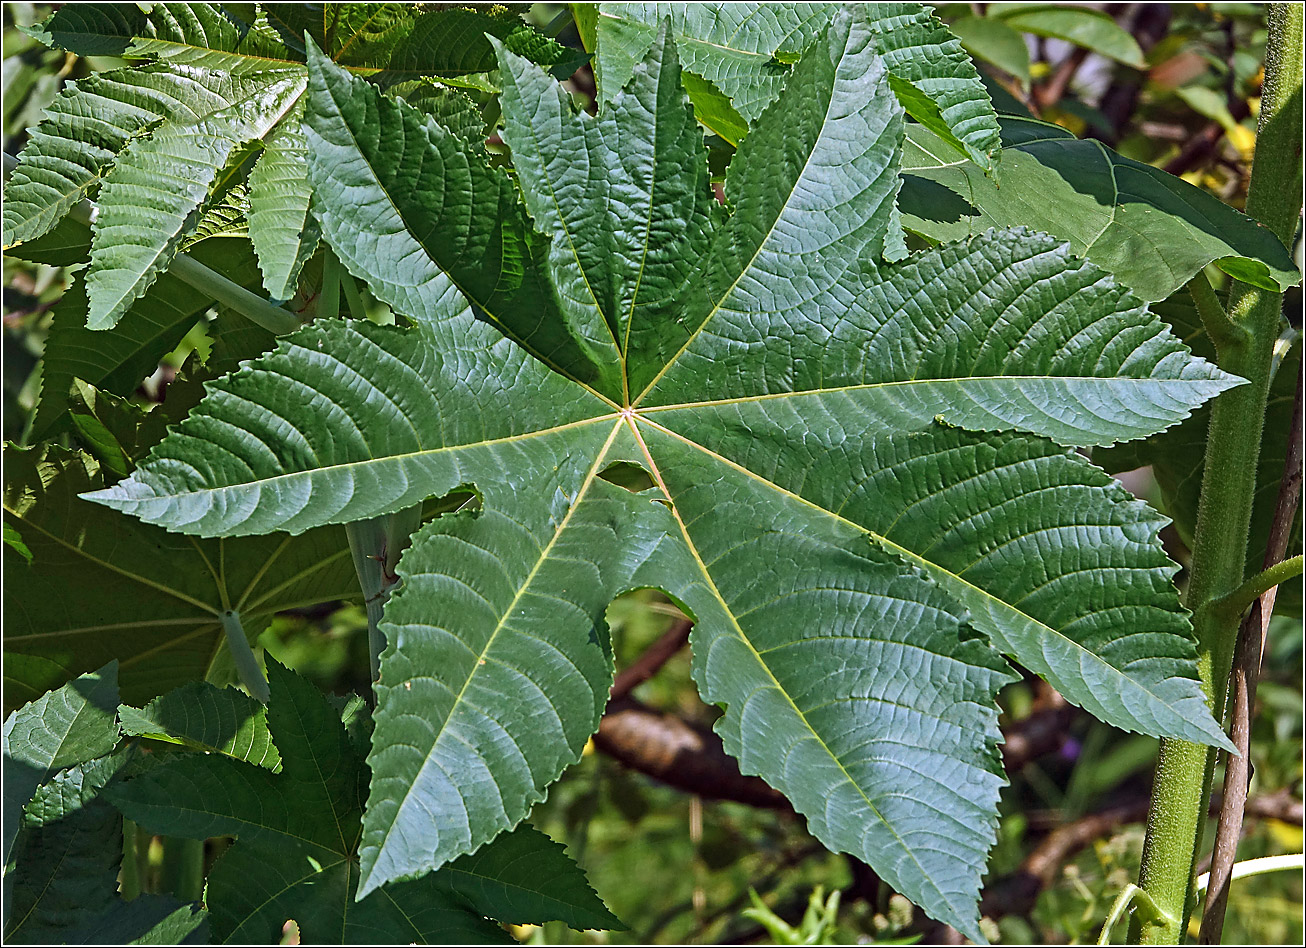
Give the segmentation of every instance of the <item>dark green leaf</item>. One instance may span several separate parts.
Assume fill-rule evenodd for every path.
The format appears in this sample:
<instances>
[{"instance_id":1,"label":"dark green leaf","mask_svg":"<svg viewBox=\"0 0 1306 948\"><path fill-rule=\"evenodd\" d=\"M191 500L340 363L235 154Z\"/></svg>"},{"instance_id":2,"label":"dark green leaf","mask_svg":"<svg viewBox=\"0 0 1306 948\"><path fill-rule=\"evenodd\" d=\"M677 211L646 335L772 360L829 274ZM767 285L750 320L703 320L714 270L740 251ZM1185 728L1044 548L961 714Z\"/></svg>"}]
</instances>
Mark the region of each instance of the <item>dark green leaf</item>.
<instances>
[{"instance_id":1,"label":"dark green leaf","mask_svg":"<svg viewBox=\"0 0 1306 948\"><path fill-rule=\"evenodd\" d=\"M234 834L238 841L211 870L205 895L215 936L222 940L264 943L277 940L285 918L296 918L305 940L353 943L503 942L507 936L484 918L486 908L514 913L541 911L591 920L602 918L592 893L578 898L576 869L557 852L542 863L563 876L562 896L549 903L518 882L510 861L538 857L544 848L535 837L496 857L492 848L453 879L438 875L376 891L356 903L358 838L366 770L330 703L312 686L274 662L269 662L269 725L282 754L282 771L277 774L220 756L196 755L171 759L110 791L113 801L134 820L157 831L192 838Z\"/></svg>"},{"instance_id":2,"label":"dark green leaf","mask_svg":"<svg viewBox=\"0 0 1306 948\"><path fill-rule=\"evenodd\" d=\"M23 810L41 785L61 769L107 755L118 742L119 733L116 710L118 700L117 663L112 661L99 670L82 676L44 695L10 714L4 724L3 828L4 838L4 857L7 864Z\"/></svg>"},{"instance_id":3,"label":"dark green leaf","mask_svg":"<svg viewBox=\"0 0 1306 948\"><path fill-rule=\"evenodd\" d=\"M5 701L17 705L112 657L119 659L124 699L141 703L183 682L204 677L223 642L219 616L228 605L241 611L247 633L259 635L268 616L281 609L359 595L358 587L341 530L318 531L302 538L270 537L241 541L195 541L115 515L77 499L77 494L104 483L96 465L85 456L52 448L43 456L35 451L5 451L5 519L21 531L34 556L33 567L23 584L5 584Z\"/></svg>"}]
</instances>

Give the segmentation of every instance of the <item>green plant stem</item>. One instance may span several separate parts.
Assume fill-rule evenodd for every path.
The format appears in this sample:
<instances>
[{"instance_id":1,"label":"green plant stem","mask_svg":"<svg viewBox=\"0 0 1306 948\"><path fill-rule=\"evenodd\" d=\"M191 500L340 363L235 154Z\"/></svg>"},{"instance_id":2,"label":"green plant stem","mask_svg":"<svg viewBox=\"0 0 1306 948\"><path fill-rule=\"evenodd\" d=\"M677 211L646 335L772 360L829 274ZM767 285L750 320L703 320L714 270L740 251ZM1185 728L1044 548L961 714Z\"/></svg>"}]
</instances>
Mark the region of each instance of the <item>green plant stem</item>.
<instances>
[{"instance_id":1,"label":"green plant stem","mask_svg":"<svg viewBox=\"0 0 1306 948\"><path fill-rule=\"evenodd\" d=\"M139 852L140 846L138 826L132 821L123 819L123 860L120 873L120 892L123 900L130 901L142 893L141 883L140 862L143 855Z\"/></svg>"},{"instance_id":2,"label":"green plant stem","mask_svg":"<svg viewBox=\"0 0 1306 948\"><path fill-rule=\"evenodd\" d=\"M343 270L335 255L329 247L323 250L322 284L317 307L317 315L326 318L331 318L339 316L340 280Z\"/></svg>"},{"instance_id":3,"label":"green plant stem","mask_svg":"<svg viewBox=\"0 0 1306 948\"><path fill-rule=\"evenodd\" d=\"M1110 933L1117 922L1124 914L1131 904L1137 903L1139 918L1156 917L1158 913L1156 906L1144 890L1131 883L1123 889L1113 904L1103 925L1097 945L1110 945Z\"/></svg>"},{"instance_id":4,"label":"green plant stem","mask_svg":"<svg viewBox=\"0 0 1306 948\"><path fill-rule=\"evenodd\" d=\"M210 298L276 334L285 334L300 328L301 323L295 315L237 284L185 254L178 253L169 267L168 272ZM89 228L93 222L95 208L89 201L81 200L68 211L71 218ZM3 167L6 176L18 165L18 159L4 152Z\"/></svg>"},{"instance_id":5,"label":"green plant stem","mask_svg":"<svg viewBox=\"0 0 1306 948\"><path fill-rule=\"evenodd\" d=\"M1237 617L1229 618L1205 605L1242 585L1263 424L1282 307L1282 295L1235 282L1226 308L1230 321L1247 332L1216 339L1219 367L1247 379L1249 384L1227 391L1213 402L1186 605L1193 610L1200 676L1217 720L1223 720L1226 689L1238 627ZM1158 909L1157 917L1139 922L1135 933L1143 944L1178 944L1195 901L1194 865L1201 842L1215 756L1211 748L1176 740L1162 740L1139 881ZM1292 238L1301 208L1302 7L1294 4L1272 4L1268 13L1269 36L1260 119L1247 210L1287 244Z\"/></svg>"},{"instance_id":6,"label":"green plant stem","mask_svg":"<svg viewBox=\"0 0 1306 948\"><path fill-rule=\"evenodd\" d=\"M205 840L171 837L164 837L162 874L166 889L183 902L198 902L202 898L204 878L204 858Z\"/></svg>"},{"instance_id":7,"label":"green plant stem","mask_svg":"<svg viewBox=\"0 0 1306 948\"><path fill-rule=\"evenodd\" d=\"M1271 588L1282 584L1301 575L1303 571L1303 555L1299 555L1281 561L1263 570L1250 578L1232 592L1209 602L1207 607L1218 612L1226 620L1239 618L1245 610Z\"/></svg>"},{"instance_id":8,"label":"green plant stem","mask_svg":"<svg viewBox=\"0 0 1306 948\"><path fill-rule=\"evenodd\" d=\"M240 620L239 613L234 610L227 610L221 614L221 620L228 647L240 680L250 694L265 705L271 696L266 677L250 645Z\"/></svg>"},{"instance_id":9,"label":"green plant stem","mask_svg":"<svg viewBox=\"0 0 1306 948\"><path fill-rule=\"evenodd\" d=\"M1249 335L1246 328L1232 321L1221 303L1204 270L1199 270L1189 282L1187 287L1203 324L1204 329L1208 336L1218 348L1232 344L1245 343Z\"/></svg>"},{"instance_id":10,"label":"green plant stem","mask_svg":"<svg viewBox=\"0 0 1306 948\"><path fill-rule=\"evenodd\" d=\"M373 683L379 679L381 655L385 647L385 638L380 626L385 604L397 579L395 571L400 556L410 543L412 535L421 524L422 505L418 504L393 514L347 524L346 532L363 595L368 620L370 673Z\"/></svg>"}]
</instances>

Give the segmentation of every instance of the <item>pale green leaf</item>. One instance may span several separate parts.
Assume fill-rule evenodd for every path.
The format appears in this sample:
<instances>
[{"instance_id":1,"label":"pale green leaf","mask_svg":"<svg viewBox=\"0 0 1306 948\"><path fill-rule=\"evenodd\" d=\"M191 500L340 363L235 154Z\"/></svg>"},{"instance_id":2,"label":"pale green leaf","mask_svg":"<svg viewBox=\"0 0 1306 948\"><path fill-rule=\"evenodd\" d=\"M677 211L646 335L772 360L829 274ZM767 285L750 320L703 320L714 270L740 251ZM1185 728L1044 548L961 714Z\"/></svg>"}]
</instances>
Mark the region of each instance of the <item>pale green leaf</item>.
<instances>
[{"instance_id":1,"label":"pale green leaf","mask_svg":"<svg viewBox=\"0 0 1306 948\"><path fill-rule=\"evenodd\" d=\"M200 207L219 172L238 145L267 136L292 108L305 87L303 70L290 69L281 74L261 75L233 94L224 106L192 123L167 122L147 137L131 142L116 160L100 191L100 212L93 224L91 263L85 282L90 303L86 325L91 330L110 328L168 266L186 234L196 226Z\"/></svg>"},{"instance_id":2,"label":"pale green leaf","mask_svg":"<svg viewBox=\"0 0 1306 948\"><path fill-rule=\"evenodd\" d=\"M259 260L266 290L273 300L284 300L293 297L300 271L318 245L319 233L316 222L309 213L311 190L308 181L307 150L301 126L302 104L298 104L268 137L264 149L251 172L249 186L252 209L248 216L249 233Z\"/></svg>"},{"instance_id":3,"label":"pale green leaf","mask_svg":"<svg viewBox=\"0 0 1306 948\"><path fill-rule=\"evenodd\" d=\"M1267 289L1282 290L1301 281L1290 254L1272 233L1211 195L1166 172L1123 157L1095 141L1078 140L1063 129L1037 121L1003 117L1004 153L996 179L986 178L965 161L956 159L926 128L911 128L903 160L903 183L899 202L905 228L935 240L955 240L996 227L1027 226L1069 240L1073 252L1087 257L1147 301L1165 299L1210 261L1239 279Z\"/></svg>"},{"instance_id":4,"label":"pale green leaf","mask_svg":"<svg viewBox=\"0 0 1306 948\"><path fill-rule=\"evenodd\" d=\"M248 83L211 70L154 66L141 69L122 69L101 73L70 84L53 103L19 155L19 163L5 185L4 238L5 248L41 237L57 225L79 201L93 197L118 156L129 143L163 121L189 127L255 88Z\"/></svg>"},{"instance_id":5,"label":"pale green leaf","mask_svg":"<svg viewBox=\"0 0 1306 948\"><path fill-rule=\"evenodd\" d=\"M487 245L482 216L515 205L517 191L452 134L311 54L307 121L315 213L334 252L411 326L321 320L219 383L132 477L92 499L169 528L203 535L288 530L379 516L470 485L480 506L427 524L398 565L404 582L387 606L369 799L360 851L364 892L438 868L515 824L581 747L601 708L610 670L601 610L621 590L656 585L693 613L695 677L704 696L726 710L717 728L745 770L784 790L826 846L854 854L933 916L979 939L976 899L1001 787L994 692L1012 676L999 651L1045 675L1065 696L1118 727L1227 746L1198 685L1193 638L1157 537L1161 519L1068 447L1151 435L1239 381L1194 356L1128 291L1054 238L1010 228L881 264L893 241L904 113L876 47L873 10L847 7L812 44L738 150L726 180L727 210L706 216L707 251L665 312L680 314L669 348L622 360L593 346L583 359L534 358L540 339L579 324L575 311L536 308L537 336L487 324L483 281L501 278L501 255L472 268L461 248ZM624 156L644 156L659 181L694 182L682 138L688 98L664 88L672 47L653 42L631 85L594 120L573 116L543 75L505 56L505 108L521 191L548 246L527 259L544 288L590 285L600 330L630 271L627 259L594 248L645 246L647 225L638 214L600 214L603 178L638 200ZM598 475L623 461L643 468L656 487L629 494ZM552 165L554 155L584 156L586 175ZM618 154L593 129L610 127L630 141Z\"/></svg>"}]
</instances>

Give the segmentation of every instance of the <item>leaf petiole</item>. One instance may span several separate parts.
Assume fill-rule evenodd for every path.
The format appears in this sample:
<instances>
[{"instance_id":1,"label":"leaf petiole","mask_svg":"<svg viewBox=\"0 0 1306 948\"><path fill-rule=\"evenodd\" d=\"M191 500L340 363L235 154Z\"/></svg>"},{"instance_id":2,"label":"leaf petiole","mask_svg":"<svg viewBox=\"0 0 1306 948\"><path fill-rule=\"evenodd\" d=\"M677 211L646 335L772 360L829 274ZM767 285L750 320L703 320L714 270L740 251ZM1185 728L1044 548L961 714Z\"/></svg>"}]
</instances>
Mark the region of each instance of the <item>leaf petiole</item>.
<instances>
[{"instance_id":1,"label":"leaf petiole","mask_svg":"<svg viewBox=\"0 0 1306 948\"><path fill-rule=\"evenodd\" d=\"M267 704L270 694L267 679L250 645L240 620L240 614L234 610L227 610L221 614L221 622L226 641L240 680L250 694L263 704Z\"/></svg>"}]
</instances>

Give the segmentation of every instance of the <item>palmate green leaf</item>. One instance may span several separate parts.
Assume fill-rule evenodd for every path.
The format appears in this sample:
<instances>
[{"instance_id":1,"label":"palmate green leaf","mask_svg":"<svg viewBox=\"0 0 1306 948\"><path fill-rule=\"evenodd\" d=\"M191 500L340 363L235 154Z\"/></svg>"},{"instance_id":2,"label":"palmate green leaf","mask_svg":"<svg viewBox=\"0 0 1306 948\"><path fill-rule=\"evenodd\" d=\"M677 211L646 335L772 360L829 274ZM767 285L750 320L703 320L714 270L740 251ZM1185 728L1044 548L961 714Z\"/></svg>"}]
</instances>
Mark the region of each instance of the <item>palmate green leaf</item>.
<instances>
[{"instance_id":1,"label":"palmate green leaf","mask_svg":"<svg viewBox=\"0 0 1306 948\"><path fill-rule=\"evenodd\" d=\"M96 465L87 456L52 448L42 455L35 451L6 451L5 520L16 525L33 553L33 563L23 582L5 585L5 702L14 707L113 657L119 659L123 697L129 702L143 702L183 682L203 677L223 642L219 614L229 606L240 611L248 635L260 634L268 617L279 610L360 594L341 530L328 528L294 540L284 537L202 542L169 534L80 501L77 494L104 484Z\"/></svg>"},{"instance_id":2,"label":"palmate green leaf","mask_svg":"<svg viewBox=\"0 0 1306 948\"><path fill-rule=\"evenodd\" d=\"M1164 171L1123 157L1095 141L1077 139L1060 127L1032 120L1004 117L1002 161L996 180L984 177L965 161L957 160L929 129L911 128L904 154L900 204L905 228L934 240L957 240L995 227L1030 226L1069 240L1072 249L1105 269L1144 300L1155 301L1168 297L1211 261L1236 278L1276 292L1298 283L1301 277L1287 250L1271 232L1211 195Z\"/></svg>"},{"instance_id":3,"label":"palmate green leaf","mask_svg":"<svg viewBox=\"0 0 1306 948\"><path fill-rule=\"evenodd\" d=\"M271 738L265 708L255 699L233 688L218 688L205 681L188 683L157 698L140 710L123 704L119 709L120 724L125 734L176 743L188 749L220 754L275 771L280 767L280 755Z\"/></svg>"},{"instance_id":4,"label":"palmate green leaf","mask_svg":"<svg viewBox=\"0 0 1306 948\"><path fill-rule=\"evenodd\" d=\"M839 5L815 3L786 4L748 3L718 5L698 4L601 3L594 31L597 48L596 73L601 101L608 101L628 82L636 63L643 59L662 21L668 18L687 74L694 77L685 84L701 121L732 144L739 144L741 127L749 127L785 85L791 65L828 22ZM911 3L869 3L870 40L880 52L891 77L889 83L909 115L945 138L953 149L988 171L999 140L996 118L979 77L957 38L923 5Z\"/></svg>"},{"instance_id":5,"label":"palmate green leaf","mask_svg":"<svg viewBox=\"0 0 1306 948\"><path fill-rule=\"evenodd\" d=\"M151 67L114 70L73 82L56 99L20 154L19 163L5 186L4 237L5 248L46 235L79 201L94 195L118 155L129 143L159 123L191 126L258 88L257 82L206 69Z\"/></svg>"},{"instance_id":6,"label":"palmate green leaf","mask_svg":"<svg viewBox=\"0 0 1306 948\"><path fill-rule=\"evenodd\" d=\"M108 754L118 742L119 730L116 714L118 695L117 664L111 663L49 692L7 716L4 726L3 831L4 860L7 865L25 807L41 785L60 770Z\"/></svg>"},{"instance_id":7,"label":"palmate green leaf","mask_svg":"<svg viewBox=\"0 0 1306 948\"><path fill-rule=\"evenodd\" d=\"M480 207L513 207L477 150L312 55L307 130L316 213L338 258L413 325L405 329L326 320L281 341L276 351L221 381L132 477L92 499L172 529L204 535L288 531L379 516L472 484L482 508L428 523L398 565L404 581L387 606L359 893L440 867L515 824L580 749L611 681L601 616L611 596L640 585L661 587L695 616L695 677L705 698L726 706L718 729L743 768L783 790L827 846L855 854L932 915L979 939L975 898L994 829L1000 783L994 693L1010 676L999 650L1043 674L1068 698L1123 728L1224 745L1197 683L1191 632L1156 533L1162 521L1068 447L1141 437L1171 425L1237 380L1194 358L1135 297L1053 238L1007 229L881 265L892 238L904 115L875 46L872 10L850 6L809 49L735 155L726 185L733 213L706 218L707 247L665 313L670 347L610 346L608 365L564 375L503 336L458 291L480 279L456 249L478 239ZM628 255L651 247L648 218L627 211L657 180L693 194L686 98L670 95L678 57L659 42L613 106L625 156L653 167L645 177L612 162L606 122L572 117L538 74L503 53L504 103L524 195L551 247L532 260L563 298L585 272L594 306L543 313L550 329L599 330L630 296ZM634 495L598 476L620 461L641 465L657 487ZM584 174L550 164L554 153L585 157ZM589 182L611 176L617 201Z\"/></svg>"},{"instance_id":8,"label":"palmate green leaf","mask_svg":"<svg viewBox=\"0 0 1306 948\"><path fill-rule=\"evenodd\" d=\"M355 903L353 896L358 882L356 857L366 770L335 710L314 687L274 662L269 662L268 724L283 754L280 774L212 754L174 758L109 791L111 799L127 816L156 831L192 838L234 834L238 840L209 873L206 893L214 934L221 941L260 943L276 939L287 916L296 919L306 940L380 943L507 942L506 934L485 920L486 914L514 917L525 915L603 923L611 920L574 865L534 830L508 836L457 869L375 892ZM550 903L537 893L543 878L521 882L515 870L529 866L560 873L576 904Z\"/></svg>"},{"instance_id":9,"label":"palmate green leaf","mask_svg":"<svg viewBox=\"0 0 1306 948\"><path fill-rule=\"evenodd\" d=\"M228 104L191 124L167 123L147 137L130 143L117 158L101 189L99 214L94 221L90 268L86 280L89 307L86 326L90 330L112 328L130 305L145 291L171 262L184 236L197 222L197 213L218 173L238 146L265 138L292 111L306 84L302 68L291 68L279 73L260 73L247 90L229 96Z\"/></svg>"}]
</instances>

